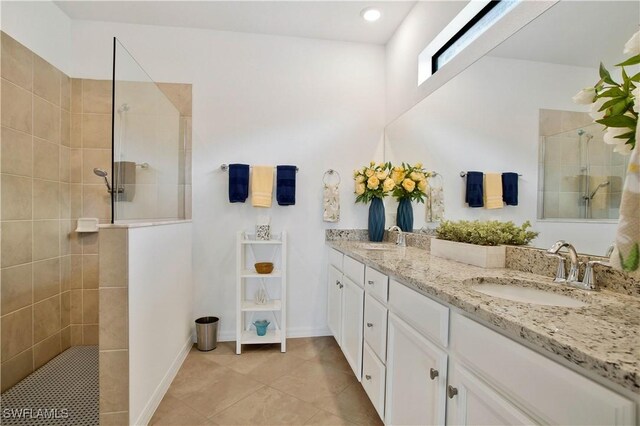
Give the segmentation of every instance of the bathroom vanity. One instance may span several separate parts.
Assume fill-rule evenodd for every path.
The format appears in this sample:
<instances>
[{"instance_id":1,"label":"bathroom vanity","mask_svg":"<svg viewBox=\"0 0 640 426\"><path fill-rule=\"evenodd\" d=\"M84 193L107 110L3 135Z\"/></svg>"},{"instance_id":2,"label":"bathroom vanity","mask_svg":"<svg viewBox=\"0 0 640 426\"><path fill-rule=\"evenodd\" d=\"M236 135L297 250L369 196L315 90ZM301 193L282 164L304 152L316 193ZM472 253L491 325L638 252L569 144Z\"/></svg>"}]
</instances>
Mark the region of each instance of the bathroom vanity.
<instances>
[{"instance_id":1,"label":"bathroom vanity","mask_svg":"<svg viewBox=\"0 0 640 426\"><path fill-rule=\"evenodd\" d=\"M357 241L328 241L328 312L330 329L381 418L387 424L580 424L639 425L640 389L638 339L640 299L608 291L590 293L553 284L552 278L508 269L483 269L431 256L427 250ZM494 297L475 291L472 286L484 280L506 284L519 283L557 293L579 300L587 306L576 308L527 304Z\"/></svg>"}]
</instances>

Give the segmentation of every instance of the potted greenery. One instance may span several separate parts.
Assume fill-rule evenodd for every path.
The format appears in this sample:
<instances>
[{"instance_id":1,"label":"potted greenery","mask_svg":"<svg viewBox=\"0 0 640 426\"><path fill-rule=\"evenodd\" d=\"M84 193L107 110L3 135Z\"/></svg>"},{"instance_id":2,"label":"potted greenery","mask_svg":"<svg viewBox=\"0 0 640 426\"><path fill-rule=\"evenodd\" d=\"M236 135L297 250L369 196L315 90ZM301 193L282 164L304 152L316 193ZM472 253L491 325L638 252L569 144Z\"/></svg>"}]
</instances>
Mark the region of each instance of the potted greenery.
<instances>
[{"instance_id":1,"label":"potted greenery","mask_svg":"<svg viewBox=\"0 0 640 426\"><path fill-rule=\"evenodd\" d=\"M436 230L437 238L431 240L431 255L486 268L503 268L505 264L506 245L528 245L539 233L529 230L531 224L527 221L520 226L516 226L513 222L487 221L443 221Z\"/></svg>"},{"instance_id":2,"label":"potted greenery","mask_svg":"<svg viewBox=\"0 0 640 426\"><path fill-rule=\"evenodd\" d=\"M427 178L431 175L423 167L422 163L417 163L413 166L403 162L401 166L392 167L391 176L396 186L392 194L398 201L396 223L401 230L405 232L413 232L413 209L411 203L413 201L423 203L426 195L427 183Z\"/></svg>"},{"instance_id":3,"label":"potted greenery","mask_svg":"<svg viewBox=\"0 0 640 426\"><path fill-rule=\"evenodd\" d=\"M389 172L391 168L391 163L376 163L372 161L369 165L354 171L356 202L368 203L371 202L369 209L368 225L369 237L370 241L379 242L383 240L384 234L385 216L384 205L382 200L395 186L395 182L389 176Z\"/></svg>"}]
</instances>

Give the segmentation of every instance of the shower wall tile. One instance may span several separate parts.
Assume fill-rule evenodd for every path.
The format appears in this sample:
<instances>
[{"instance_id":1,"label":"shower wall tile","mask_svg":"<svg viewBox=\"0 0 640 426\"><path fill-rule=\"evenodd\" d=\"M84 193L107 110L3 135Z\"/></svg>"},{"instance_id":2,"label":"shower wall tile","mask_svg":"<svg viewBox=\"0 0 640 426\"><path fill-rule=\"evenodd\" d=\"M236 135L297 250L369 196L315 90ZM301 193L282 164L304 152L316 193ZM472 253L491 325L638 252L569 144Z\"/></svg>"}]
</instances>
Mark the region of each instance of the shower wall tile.
<instances>
[{"instance_id":1,"label":"shower wall tile","mask_svg":"<svg viewBox=\"0 0 640 426\"><path fill-rule=\"evenodd\" d=\"M0 371L1 384L0 386L2 393L16 384L21 380L33 372L33 349L29 349L23 352L6 362L2 363Z\"/></svg>"},{"instance_id":2,"label":"shower wall tile","mask_svg":"<svg viewBox=\"0 0 640 426\"><path fill-rule=\"evenodd\" d=\"M3 126L31 134L33 127L33 122L32 117L33 107L32 96L31 92L13 84L8 81L3 79L0 85L1 109L1 119L0 121Z\"/></svg>"},{"instance_id":3,"label":"shower wall tile","mask_svg":"<svg viewBox=\"0 0 640 426\"><path fill-rule=\"evenodd\" d=\"M70 156L71 151L68 147L60 146L59 153L60 151L59 160L59 179L61 183L70 183L70 161L71 157Z\"/></svg>"},{"instance_id":4,"label":"shower wall tile","mask_svg":"<svg viewBox=\"0 0 640 426\"><path fill-rule=\"evenodd\" d=\"M33 313L32 306L15 311L15 312L4 316L0 319L1 337L2 348L1 349L1 359L3 363L21 352L30 348L33 344L32 325L32 317Z\"/></svg>"},{"instance_id":5,"label":"shower wall tile","mask_svg":"<svg viewBox=\"0 0 640 426\"><path fill-rule=\"evenodd\" d=\"M3 316L17 310L31 305L33 296L32 279L33 268L31 263L24 265L2 269L0 281L1 291L0 299L1 303L0 309Z\"/></svg>"},{"instance_id":6,"label":"shower wall tile","mask_svg":"<svg viewBox=\"0 0 640 426\"><path fill-rule=\"evenodd\" d=\"M70 129L70 146L73 148L82 148L82 114L73 113L71 114Z\"/></svg>"},{"instance_id":7,"label":"shower wall tile","mask_svg":"<svg viewBox=\"0 0 640 426\"><path fill-rule=\"evenodd\" d=\"M71 78L71 113L78 114L82 114L82 90L83 80L81 79Z\"/></svg>"},{"instance_id":8,"label":"shower wall tile","mask_svg":"<svg viewBox=\"0 0 640 426\"><path fill-rule=\"evenodd\" d=\"M60 185L58 181L52 181L37 179L33 179L33 220L44 219L59 219L60 215L60 206L61 202L60 191ZM59 228L59 222L54 225Z\"/></svg>"},{"instance_id":9,"label":"shower wall tile","mask_svg":"<svg viewBox=\"0 0 640 426\"><path fill-rule=\"evenodd\" d=\"M70 328L70 335L71 345L74 346L78 346L82 345L82 326L80 325L71 325Z\"/></svg>"},{"instance_id":10,"label":"shower wall tile","mask_svg":"<svg viewBox=\"0 0 640 426\"><path fill-rule=\"evenodd\" d=\"M2 54L0 57L1 63L0 67L2 79L3 78L29 91L32 89L33 75L33 53L27 48L3 32L1 35L1 48Z\"/></svg>"},{"instance_id":11,"label":"shower wall tile","mask_svg":"<svg viewBox=\"0 0 640 426\"><path fill-rule=\"evenodd\" d=\"M61 109L61 125L60 144L67 147L71 146L71 117L69 112Z\"/></svg>"},{"instance_id":12,"label":"shower wall tile","mask_svg":"<svg viewBox=\"0 0 640 426\"><path fill-rule=\"evenodd\" d=\"M33 263L33 283L34 281L33 292L34 302L38 302L45 299L52 297L60 293L60 258L55 258L49 260Z\"/></svg>"},{"instance_id":13,"label":"shower wall tile","mask_svg":"<svg viewBox=\"0 0 640 426\"><path fill-rule=\"evenodd\" d=\"M30 178L3 174L0 179L2 203L1 208L1 213L3 220L28 220L32 218L32 179Z\"/></svg>"},{"instance_id":14,"label":"shower wall tile","mask_svg":"<svg viewBox=\"0 0 640 426\"><path fill-rule=\"evenodd\" d=\"M82 259L83 257L83 289L98 289L98 279L99 274L98 272L99 262L97 254L83 254Z\"/></svg>"},{"instance_id":15,"label":"shower wall tile","mask_svg":"<svg viewBox=\"0 0 640 426\"><path fill-rule=\"evenodd\" d=\"M34 166L33 177L58 181L60 165L59 156L60 148L58 144L34 137L33 144L33 158Z\"/></svg>"},{"instance_id":16,"label":"shower wall tile","mask_svg":"<svg viewBox=\"0 0 640 426\"><path fill-rule=\"evenodd\" d=\"M99 345L99 329L97 324L92 324L88 325L82 325L82 331L83 345Z\"/></svg>"},{"instance_id":17,"label":"shower wall tile","mask_svg":"<svg viewBox=\"0 0 640 426\"><path fill-rule=\"evenodd\" d=\"M33 93L59 107L60 105L61 81L61 72L48 62L36 55L34 57L33 82Z\"/></svg>"},{"instance_id":18,"label":"shower wall tile","mask_svg":"<svg viewBox=\"0 0 640 426\"><path fill-rule=\"evenodd\" d=\"M61 350L64 351L69 348L71 347L71 327L67 326L61 330Z\"/></svg>"},{"instance_id":19,"label":"shower wall tile","mask_svg":"<svg viewBox=\"0 0 640 426\"><path fill-rule=\"evenodd\" d=\"M84 79L83 82L82 97L83 113L111 114L112 110L112 82L108 80L94 80Z\"/></svg>"},{"instance_id":20,"label":"shower wall tile","mask_svg":"<svg viewBox=\"0 0 640 426\"><path fill-rule=\"evenodd\" d=\"M111 215L110 199L110 195L107 191L104 184L91 184L89 185L83 185L82 192L83 201L82 202L82 213L83 217L91 217L101 219L110 219Z\"/></svg>"},{"instance_id":21,"label":"shower wall tile","mask_svg":"<svg viewBox=\"0 0 640 426\"><path fill-rule=\"evenodd\" d=\"M40 138L45 139L51 142L59 143L60 139L60 126L61 112L60 108L52 103L37 96L33 96L33 135Z\"/></svg>"},{"instance_id":22,"label":"shower wall tile","mask_svg":"<svg viewBox=\"0 0 640 426\"><path fill-rule=\"evenodd\" d=\"M100 387L100 412L104 414L114 412L128 411L129 390L128 375L129 361L128 350L117 350L115 351L100 351L99 358L99 367L100 375L99 379Z\"/></svg>"},{"instance_id":23,"label":"shower wall tile","mask_svg":"<svg viewBox=\"0 0 640 426\"><path fill-rule=\"evenodd\" d=\"M61 338L60 331L54 335L35 345L33 349L34 353L34 366L36 369L42 366L61 352Z\"/></svg>"},{"instance_id":24,"label":"shower wall tile","mask_svg":"<svg viewBox=\"0 0 640 426\"><path fill-rule=\"evenodd\" d=\"M32 138L30 135L4 127L2 127L0 137L2 141L0 158L1 158L0 170L4 173L31 177L33 172Z\"/></svg>"},{"instance_id":25,"label":"shower wall tile","mask_svg":"<svg viewBox=\"0 0 640 426\"><path fill-rule=\"evenodd\" d=\"M34 343L39 342L59 332L61 320L60 301L60 295L58 295L34 304L33 309L33 335Z\"/></svg>"},{"instance_id":26,"label":"shower wall tile","mask_svg":"<svg viewBox=\"0 0 640 426\"><path fill-rule=\"evenodd\" d=\"M3 221L1 224L0 234L2 235L1 244L0 266L3 268L27 263L32 261L32 223L28 221L10 222L12 221Z\"/></svg>"},{"instance_id":27,"label":"shower wall tile","mask_svg":"<svg viewBox=\"0 0 640 426\"><path fill-rule=\"evenodd\" d=\"M94 148L111 149L111 126L112 122L110 114L83 114L82 119L82 144L83 148Z\"/></svg>"},{"instance_id":28,"label":"shower wall tile","mask_svg":"<svg viewBox=\"0 0 640 426\"><path fill-rule=\"evenodd\" d=\"M65 74L61 72L61 88L60 92L61 100L61 107L63 111L70 112L71 108L71 78Z\"/></svg>"},{"instance_id":29,"label":"shower wall tile","mask_svg":"<svg viewBox=\"0 0 640 426\"><path fill-rule=\"evenodd\" d=\"M33 222L33 260L35 261L47 259L59 256L59 221L53 220L39 220Z\"/></svg>"}]
</instances>

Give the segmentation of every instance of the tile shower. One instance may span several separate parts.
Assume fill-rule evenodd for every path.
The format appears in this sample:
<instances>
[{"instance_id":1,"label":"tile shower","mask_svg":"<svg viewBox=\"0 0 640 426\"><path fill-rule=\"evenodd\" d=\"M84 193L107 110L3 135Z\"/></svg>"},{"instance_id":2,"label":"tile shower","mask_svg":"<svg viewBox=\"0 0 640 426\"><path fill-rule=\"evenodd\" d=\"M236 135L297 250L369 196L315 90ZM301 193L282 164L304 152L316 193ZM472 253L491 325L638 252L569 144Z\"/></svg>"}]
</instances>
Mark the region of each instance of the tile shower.
<instances>
[{"instance_id":1,"label":"tile shower","mask_svg":"<svg viewBox=\"0 0 640 426\"><path fill-rule=\"evenodd\" d=\"M46 364L55 358L54 366L66 359L79 359L64 352L72 346L94 348L83 359L93 365L84 369L91 374L98 375L97 345L104 352L125 346L126 334L112 335L113 327L100 327L100 316L115 327L126 323L127 287L102 290L100 283L100 257L98 233L75 233L77 218L94 217L104 224L112 222L111 197L102 179L93 173L94 167L112 171L112 80L72 79L5 33L1 33L2 50L1 93L2 97L0 187L1 196L0 221L0 283L1 295L0 318L1 333L0 366L0 386L5 398L41 379L47 371L57 371ZM176 132L180 138L171 167L175 176L170 186L176 198L169 203L159 198L142 216L131 215L125 219L164 218L190 218L191 110L191 84L164 83L157 86L175 108L177 119ZM151 164L150 169L136 171L141 177L138 193L143 194L143 184L164 196L159 165L165 157L142 152ZM108 384L115 373L126 373L127 356L114 364L105 358L100 361L101 380ZM103 414L110 412L117 417L119 410L105 400L100 403ZM160 211L166 205L174 206L170 212ZM103 345L99 336L108 336ZM83 423L98 423L97 418Z\"/></svg>"}]
</instances>

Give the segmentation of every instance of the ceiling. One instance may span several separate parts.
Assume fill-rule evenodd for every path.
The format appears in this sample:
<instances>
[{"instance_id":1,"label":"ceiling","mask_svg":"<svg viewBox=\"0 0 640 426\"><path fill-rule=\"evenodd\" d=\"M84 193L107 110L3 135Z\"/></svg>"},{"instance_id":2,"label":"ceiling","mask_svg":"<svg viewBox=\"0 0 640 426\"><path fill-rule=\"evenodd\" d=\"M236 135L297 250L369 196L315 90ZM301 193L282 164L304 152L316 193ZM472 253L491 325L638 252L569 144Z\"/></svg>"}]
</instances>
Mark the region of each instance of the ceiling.
<instances>
[{"instance_id":1,"label":"ceiling","mask_svg":"<svg viewBox=\"0 0 640 426\"><path fill-rule=\"evenodd\" d=\"M54 1L71 19L165 26L195 28L311 38L364 43L385 44L389 39L416 2L412 1L228 1L65 1ZM369 6L374 6L382 12L380 20L374 23L365 22L360 16L360 11Z\"/></svg>"},{"instance_id":2,"label":"ceiling","mask_svg":"<svg viewBox=\"0 0 640 426\"><path fill-rule=\"evenodd\" d=\"M492 51L489 56L493 56L586 67L597 68L601 61L610 68L614 64L622 61L626 57L622 53L624 44L638 28L640 21L640 1L562 1L552 7Z\"/></svg>"}]
</instances>

